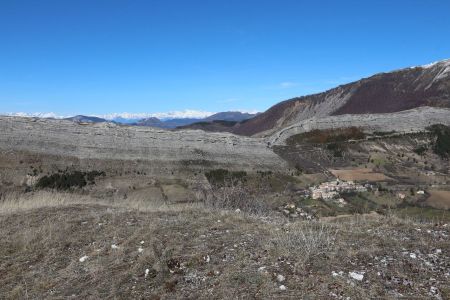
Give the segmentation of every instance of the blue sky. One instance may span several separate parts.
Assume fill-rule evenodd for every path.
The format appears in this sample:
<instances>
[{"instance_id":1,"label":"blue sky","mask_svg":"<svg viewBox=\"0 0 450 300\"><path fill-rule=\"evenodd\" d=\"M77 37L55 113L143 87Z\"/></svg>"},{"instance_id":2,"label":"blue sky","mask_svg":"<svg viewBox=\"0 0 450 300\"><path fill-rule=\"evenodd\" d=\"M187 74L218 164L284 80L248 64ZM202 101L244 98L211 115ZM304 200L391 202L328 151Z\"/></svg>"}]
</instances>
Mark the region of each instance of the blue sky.
<instances>
[{"instance_id":1,"label":"blue sky","mask_svg":"<svg viewBox=\"0 0 450 300\"><path fill-rule=\"evenodd\" d=\"M144 113L174 111L189 109L214 112L238 109L263 111L277 102L293 97L317 92L379 72L450 58L450 1L436 0L357 1L243 0L165 1L69 0L46 1L0 0L0 112L53 112L64 115L79 114L104 114L118 112Z\"/></svg>"}]
</instances>

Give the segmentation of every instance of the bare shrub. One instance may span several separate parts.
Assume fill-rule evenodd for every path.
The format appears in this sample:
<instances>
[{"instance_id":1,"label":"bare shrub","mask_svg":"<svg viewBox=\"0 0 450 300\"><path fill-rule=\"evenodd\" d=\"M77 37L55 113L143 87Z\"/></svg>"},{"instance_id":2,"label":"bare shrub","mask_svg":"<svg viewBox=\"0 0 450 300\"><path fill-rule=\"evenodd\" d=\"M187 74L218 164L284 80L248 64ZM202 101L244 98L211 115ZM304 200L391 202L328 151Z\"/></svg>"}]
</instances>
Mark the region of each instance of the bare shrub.
<instances>
[{"instance_id":1,"label":"bare shrub","mask_svg":"<svg viewBox=\"0 0 450 300\"><path fill-rule=\"evenodd\" d=\"M222 185L216 185L206 188L203 199L205 206L217 209L234 210L239 209L239 210L253 214L267 214L270 210L269 204L265 201L264 193L265 189L261 187L253 188L241 182L238 182L231 180Z\"/></svg>"}]
</instances>

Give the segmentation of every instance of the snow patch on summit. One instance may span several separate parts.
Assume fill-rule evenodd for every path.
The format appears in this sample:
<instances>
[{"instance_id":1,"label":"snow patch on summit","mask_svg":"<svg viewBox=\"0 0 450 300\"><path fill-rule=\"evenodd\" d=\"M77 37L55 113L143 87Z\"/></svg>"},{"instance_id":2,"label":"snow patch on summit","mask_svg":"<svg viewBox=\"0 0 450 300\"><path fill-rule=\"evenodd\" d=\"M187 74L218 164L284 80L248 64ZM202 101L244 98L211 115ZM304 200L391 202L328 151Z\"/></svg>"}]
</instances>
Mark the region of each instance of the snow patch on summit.
<instances>
[{"instance_id":1,"label":"snow patch on summit","mask_svg":"<svg viewBox=\"0 0 450 300\"><path fill-rule=\"evenodd\" d=\"M419 67L425 69L431 68L437 65L442 64L444 66L450 66L450 59L446 59L444 60L438 61L423 65L414 67L411 68L414 68Z\"/></svg>"}]
</instances>

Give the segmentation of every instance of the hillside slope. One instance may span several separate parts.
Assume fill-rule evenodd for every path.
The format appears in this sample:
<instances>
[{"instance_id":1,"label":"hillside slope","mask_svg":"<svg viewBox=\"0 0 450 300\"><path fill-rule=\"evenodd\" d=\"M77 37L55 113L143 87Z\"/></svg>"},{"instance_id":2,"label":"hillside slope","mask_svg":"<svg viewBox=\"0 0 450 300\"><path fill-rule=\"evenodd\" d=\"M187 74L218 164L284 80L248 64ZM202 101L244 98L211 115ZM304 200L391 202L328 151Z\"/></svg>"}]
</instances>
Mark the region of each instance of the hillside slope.
<instances>
[{"instance_id":1,"label":"hillside slope","mask_svg":"<svg viewBox=\"0 0 450 300\"><path fill-rule=\"evenodd\" d=\"M129 126L121 126L111 123L76 124L65 120L35 119L16 117L0 117L0 128L4 134L0 135L0 150L2 154L27 152L31 157L46 155L56 156L51 163L55 165L57 161L65 164L70 157L83 161L85 165L101 164L96 169L113 168L122 164L140 166L140 171L157 174L169 174L182 170L196 168L203 170L210 167L232 169L283 169L285 165L282 159L268 148L266 140L237 136L227 133L205 133L201 131L171 131L147 127ZM5 170L0 176L0 180L9 176Z\"/></svg>"},{"instance_id":2,"label":"hillside slope","mask_svg":"<svg viewBox=\"0 0 450 300\"><path fill-rule=\"evenodd\" d=\"M391 113L426 106L450 108L450 59L431 64L404 69L386 73L382 73L317 94L295 98L277 104L265 112L245 122L239 124L234 128L233 133L244 135L253 135L265 132L269 134L300 121L313 117L321 117L333 115L356 114Z\"/></svg>"},{"instance_id":3,"label":"hillside slope","mask_svg":"<svg viewBox=\"0 0 450 300\"><path fill-rule=\"evenodd\" d=\"M304 298L335 299L396 299L400 294L407 299L448 299L450 292L448 285L449 231L446 223L418 223L403 220L397 217L374 214L311 222L283 222L275 216L261 218L240 213L211 210L197 206L182 206L158 207L150 198L146 205L133 208L127 200L120 205L104 203L86 197L73 203L70 195L42 194L0 205L0 237L2 241L0 267L0 294L7 299L66 299L70 298L91 299L250 299L300 299ZM45 201L43 206L32 208L22 207L16 203L29 203L40 198ZM59 196L65 200L63 205L54 199Z\"/></svg>"}]
</instances>

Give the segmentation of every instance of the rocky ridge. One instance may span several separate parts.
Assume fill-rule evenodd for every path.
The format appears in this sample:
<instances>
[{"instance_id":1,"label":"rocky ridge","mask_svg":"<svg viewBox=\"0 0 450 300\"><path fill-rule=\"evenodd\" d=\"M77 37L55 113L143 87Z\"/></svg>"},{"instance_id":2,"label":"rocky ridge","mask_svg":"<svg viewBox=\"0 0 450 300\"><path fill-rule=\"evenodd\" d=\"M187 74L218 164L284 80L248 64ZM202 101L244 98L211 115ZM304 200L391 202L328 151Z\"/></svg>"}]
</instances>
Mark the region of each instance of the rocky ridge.
<instances>
[{"instance_id":1,"label":"rocky ridge","mask_svg":"<svg viewBox=\"0 0 450 300\"><path fill-rule=\"evenodd\" d=\"M219 165L243 168L277 169L285 167L285 162L269 149L264 139L243 137L227 133L206 133L200 130L180 131L170 131L146 127L122 126L113 123L77 124L69 121L16 117L0 117L0 127L2 131L0 138L0 148L3 152L18 151L25 151L49 155L66 156L72 156L81 159L138 160L150 162L162 162L169 166L178 162L189 162L193 164L206 164L211 161Z\"/></svg>"},{"instance_id":2,"label":"rocky ridge","mask_svg":"<svg viewBox=\"0 0 450 300\"><path fill-rule=\"evenodd\" d=\"M271 136L270 141L271 145L281 145L285 143L286 139L293 135L310 131L316 129L329 129L351 127L360 127L366 131L384 131L409 132L422 131L427 127L434 124L439 124L450 125L450 109L427 107L420 108L393 113L377 114L348 115L330 116L320 118L316 117L301 121L282 129Z\"/></svg>"}]
</instances>

